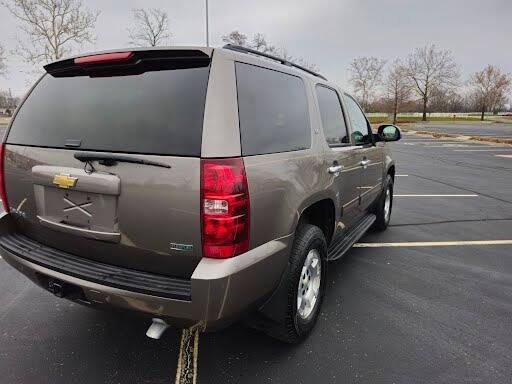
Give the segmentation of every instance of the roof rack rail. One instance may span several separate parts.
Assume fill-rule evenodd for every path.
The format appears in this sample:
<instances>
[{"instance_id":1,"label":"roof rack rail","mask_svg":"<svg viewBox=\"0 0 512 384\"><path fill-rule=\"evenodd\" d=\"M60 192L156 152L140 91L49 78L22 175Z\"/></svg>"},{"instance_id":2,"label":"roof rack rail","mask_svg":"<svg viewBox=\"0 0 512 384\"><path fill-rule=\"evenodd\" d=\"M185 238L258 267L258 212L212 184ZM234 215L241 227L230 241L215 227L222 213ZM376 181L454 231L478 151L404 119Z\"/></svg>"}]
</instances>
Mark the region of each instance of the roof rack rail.
<instances>
[{"instance_id":1,"label":"roof rack rail","mask_svg":"<svg viewBox=\"0 0 512 384\"><path fill-rule=\"evenodd\" d=\"M265 57L269 59L277 61L282 64L288 66L294 67L327 81L327 79L322 75L311 70L282 58L262 52L249 48L241 46L231 44L227 44L222 47L225 49L245 53L249 53L260 56Z\"/></svg>"}]
</instances>

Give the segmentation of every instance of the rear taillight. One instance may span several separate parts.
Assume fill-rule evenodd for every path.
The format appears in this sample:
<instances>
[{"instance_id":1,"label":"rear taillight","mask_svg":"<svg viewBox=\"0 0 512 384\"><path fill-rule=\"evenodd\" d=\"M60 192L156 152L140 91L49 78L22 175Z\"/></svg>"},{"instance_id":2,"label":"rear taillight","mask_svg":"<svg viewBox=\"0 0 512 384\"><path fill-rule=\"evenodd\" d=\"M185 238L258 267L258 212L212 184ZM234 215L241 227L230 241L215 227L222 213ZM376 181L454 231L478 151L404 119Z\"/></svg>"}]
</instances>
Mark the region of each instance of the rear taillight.
<instances>
[{"instance_id":1,"label":"rear taillight","mask_svg":"<svg viewBox=\"0 0 512 384\"><path fill-rule=\"evenodd\" d=\"M243 158L230 158L228 159L201 159L201 204L202 226L202 247L203 257L216 258L231 258L249 250L250 203L248 187Z\"/></svg>"},{"instance_id":2,"label":"rear taillight","mask_svg":"<svg viewBox=\"0 0 512 384\"><path fill-rule=\"evenodd\" d=\"M5 212L9 212L9 208L8 203L5 187L5 179L4 164L5 148L5 144L2 143L0 146L0 198Z\"/></svg>"}]
</instances>

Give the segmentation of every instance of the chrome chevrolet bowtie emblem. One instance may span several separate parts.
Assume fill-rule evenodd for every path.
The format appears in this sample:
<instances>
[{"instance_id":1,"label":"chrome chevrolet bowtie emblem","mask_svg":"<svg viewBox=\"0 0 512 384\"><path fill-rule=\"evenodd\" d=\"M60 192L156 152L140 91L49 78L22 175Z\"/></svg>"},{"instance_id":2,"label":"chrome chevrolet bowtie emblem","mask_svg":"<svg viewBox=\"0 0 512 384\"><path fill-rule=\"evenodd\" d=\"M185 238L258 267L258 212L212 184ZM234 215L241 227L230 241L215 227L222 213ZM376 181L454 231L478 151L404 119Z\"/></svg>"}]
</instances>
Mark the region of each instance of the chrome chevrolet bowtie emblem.
<instances>
[{"instance_id":1,"label":"chrome chevrolet bowtie emblem","mask_svg":"<svg viewBox=\"0 0 512 384\"><path fill-rule=\"evenodd\" d=\"M67 189L75 187L78 180L78 178L77 177L73 177L68 174L57 174L59 175L55 175L53 180L53 184L57 185L60 188Z\"/></svg>"}]
</instances>

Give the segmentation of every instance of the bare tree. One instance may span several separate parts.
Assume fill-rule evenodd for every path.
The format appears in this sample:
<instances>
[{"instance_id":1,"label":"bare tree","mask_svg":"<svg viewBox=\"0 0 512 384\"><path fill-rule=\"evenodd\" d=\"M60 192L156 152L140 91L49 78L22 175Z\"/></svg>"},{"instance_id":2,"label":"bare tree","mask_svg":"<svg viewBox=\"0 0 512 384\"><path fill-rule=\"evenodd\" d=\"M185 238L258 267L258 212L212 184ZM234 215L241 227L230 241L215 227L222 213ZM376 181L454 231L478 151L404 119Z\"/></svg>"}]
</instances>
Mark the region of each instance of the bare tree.
<instances>
[{"instance_id":1,"label":"bare tree","mask_svg":"<svg viewBox=\"0 0 512 384\"><path fill-rule=\"evenodd\" d=\"M259 51L264 52L267 50L268 43L264 35L260 33L256 33L253 37L252 39L251 46L252 48Z\"/></svg>"},{"instance_id":2,"label":"bare tree","mask_svg":"<svg viewBox=\"0 0 512 384\"><path fill-rule=\"evenodd\" d=\"M251 42L250 45L251 48L264 53L275 54L277 51L277 49L274 45L270 44L264 35L260 33L256 33L253 37Z\"/></svg>"},{"instance_id":3,"label":"bare tree","mask_svg":"<svg viewBox=\"0 0 512 384\"><path fill-rule=\"evenodd\" d=\"M168 15L164 10L156 8L146 9L139 8L132 11L136 26L132 29L128 30L130 39L131 39L130 44L137 46L149 46L153 47L161 45L165 45L170 37Z\"/></svg>"},{"instance_id":4,"label":"bare tree","mask_svg":"<svg viewBox=\"0 0 512 384\"><path fill-rule=\"evenodd\" d=\"M422 48L417 48L409 56L407 60L407 69L408 75L412 82L415 90L422 100L422 105L423 113L422 120L426 122L426 117L428 105L432 92L436 89L445 89L456 85L459 77L459 71L450 51L437 49L436 45L429 45Z\"/></svg>"},{"instance_id":5,"label":"bare tree","mask_svg":"<svg viewBox=\"0 0 512 384\"><path fill-rule=\"evenodd\" d=\"M2 3L20 23L19 27L24 33L24 37L18 39L19 46L18 51L27 62L37 65L60 59L72 52L74 46L79 46L87 42L91 43L94 39L93 29L100 11L93 12L83 6L81 0L7 0Z\"/></svg>"},{"instance_id":6,"label":"bare tree","mask_svg":"<svg viewBox=\"0 0 512 384\"><path fill-rule=\"evenodd\" d=\"M480 108L481 114L481 120L484 120L485 112L490 111L496 112L499 106L504 105L507 93L511 90L512 78L509 74L504 73L500 68L490 65L489 65L481 71L480 71L473 74L470 79L470 84L473 88L475 98Z\"/></svg>"},{"instance_id":7,"label":"bare tree","mask_svg":"<svg viewBox=\"0 0 512 384\"><path fill-rule=\"evenodd\" d=\"M506 110L506 106L509 102L510 101L507 96L508 95L503 94L502 96L497 98L492 109L491 109L494 115L498 114L498 112Z\"/></svg>"},{"instance_id":8,"label":"bare tree","mask_svg":"<svg viewBox=\"0 0 512 384\"><path fill-rule=\"evenodd\" d=\"M5 74L6 69L5 56L5 51L2 45L0 43L0 76Z\"/></svg>"},{"instance_id":9,"label":"bare tree","mask_svg":"<svg viewBox=\"0 0 512 384\"><path fill-rule=\"evenodd\" d=\"M299 65L307 69L318 73L319 69L316 64L312 63L311 63L300 57L298 58L296 58L294 62Z\"/></svg>"},{"instance_id":10,"label":"bare tree","mask_svg":"<svg viewBox=\"0 0 512 384\"><path fill-rule=\"evenodd\" d=\"M369 102L375 91L377 86L381 84L382 80L382 75L385 61L374 57L360 57L353 60L350 65L349 70L351 75L350 80L356 94L360 98L363 108L367 109L369 105Z\"/></svg>"},{"instance_id":11,"label":"bare tree","mask_svg":"<svg viewBox=\"0 0 512 384\"><path fill-rule=\"evenodd\" d=\"M294 62L310 70L315 71L317 70L316 65L310 63L300 57L296 58L289 54L287 48L279 48L270 43L263 34L259 33L254 34L250 42L247 35L236 30L222 37L223 42L244 47L251 48L260 52L272 54L290 62Z\"/></svg>"},{"instance_id":12,"label":"bare tree","mask_svg":"<svg viewBox=\"0 0 512 384\"><path fill-rule=\"evenodd\" d=\"M16 107L19 103L20 101L19 97L13 97L10 88L9 91L0 91L0 108L4 108L5 109L8 116L11 116Z\"/></svg>"},{"instance_id":13,"label":"bare tree","mask_svg":"<svg viewBox=\"0 0 512 384\"><path fill-rule=\"evenodd\" d=\"M247 35L246 35L242 33L237 30L235 30L226 35L222 36L222 41L228 44L230 44L247 47L248 45L248 40Z\"/></svg>"},{"instance_id":14,"label":"bare tree","mask_svg":"<svg viewBox=\"0 0 512 384\"><path fill-rule=\"evenodd\" d=\"M454 112L462 110L463 99L461 95L457 92L457 88L441 89L436 88L432 91L431 96L429 102L429 107L432 111L441 112Z\"/></svg>"},{"instance_id":15,"label":"bare tree","mask_svg":"<svg viewBox=\"0 0 512 384\"><path fill-rule=\"evenodd\" d=\"M392 66L389 70L384 84L387 95L392 102L393 108L393 124L396 124L397 120L397 115L402 104L409 100L411 93L411 85L408 78L406 69L401 61L398 59L393 62Z\"/></svg>"}]
</instances>

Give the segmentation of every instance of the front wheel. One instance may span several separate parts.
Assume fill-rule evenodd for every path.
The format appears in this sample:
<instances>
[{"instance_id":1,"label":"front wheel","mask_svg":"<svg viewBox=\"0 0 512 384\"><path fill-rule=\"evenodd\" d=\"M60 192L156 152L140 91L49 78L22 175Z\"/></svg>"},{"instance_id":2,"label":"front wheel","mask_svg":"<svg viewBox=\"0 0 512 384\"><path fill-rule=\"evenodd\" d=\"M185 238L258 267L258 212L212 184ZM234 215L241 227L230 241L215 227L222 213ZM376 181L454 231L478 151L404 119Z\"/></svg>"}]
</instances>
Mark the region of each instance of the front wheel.
<instances>
[{"instance_id":1,"label":"front wheel","mask_svg":"<svg viewBox=\"0 0 512 384\"><path fill-rule=\"evenodd\" d=\"M382 194L377 203L375 212L376 216L376 220L374 224L374 228L380 231L384 230L388 227L391 215L392 208L393 204L393 178L388 174L386 178L384 189Z\"/></svg>"}]
</instances>

